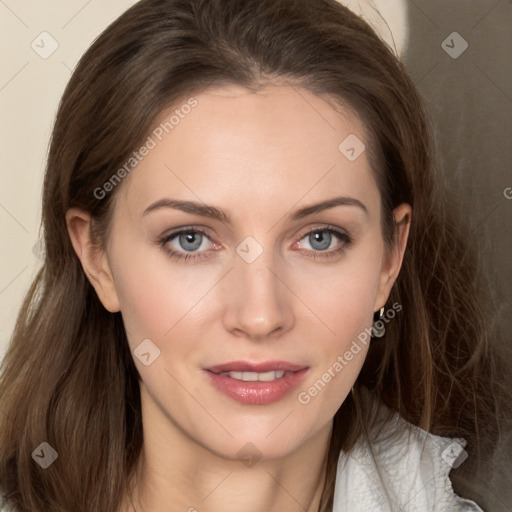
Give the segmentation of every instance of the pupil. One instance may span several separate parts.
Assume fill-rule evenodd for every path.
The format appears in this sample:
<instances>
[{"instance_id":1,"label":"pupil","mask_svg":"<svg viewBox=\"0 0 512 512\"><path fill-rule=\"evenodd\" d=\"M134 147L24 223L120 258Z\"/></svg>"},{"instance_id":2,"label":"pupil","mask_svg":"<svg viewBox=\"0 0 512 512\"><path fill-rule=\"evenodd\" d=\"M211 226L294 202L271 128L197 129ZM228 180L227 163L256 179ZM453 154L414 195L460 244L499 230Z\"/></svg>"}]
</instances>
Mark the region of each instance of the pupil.
<instances>
[{"instance_id":1,"label":"pupil","mask_svg":"<svg viewBox=\"0 0 512 512\"><path fill-rule=\"evenodd\" d=\"M317 243L316 248L318 250L324 250L328 248L330 244L331 240L331 236L329 233L321 232L316 232L310 236L310 242L313 248Z\"/></svg>"},{"instance_id":2,"label":"pupil","mask_svg":"<svg viewBox=\"0 0 512 512\"><path fill-rule=\"evenodd\" d=\"M180 235L180 243L185 250L194 250L198 248L201 244L201 238L200 234L196 233L188 233Z\"/></svg>"}]
</instances>

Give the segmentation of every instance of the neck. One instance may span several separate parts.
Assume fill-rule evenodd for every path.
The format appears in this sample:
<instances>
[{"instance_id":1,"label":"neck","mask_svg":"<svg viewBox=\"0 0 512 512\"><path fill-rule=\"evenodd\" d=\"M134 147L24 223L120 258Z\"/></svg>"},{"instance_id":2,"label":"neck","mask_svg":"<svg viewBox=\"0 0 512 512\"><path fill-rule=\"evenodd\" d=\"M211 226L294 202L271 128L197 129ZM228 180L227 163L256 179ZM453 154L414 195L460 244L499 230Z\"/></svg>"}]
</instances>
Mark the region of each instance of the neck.
<instances>
[{"instance_id":1,"label":"neck","mask_svg":"<svg viewBox=\"0 0 512 512\"><path fill-rule=\"evenodd\" d=\"M332 423L328 424L293 452L276 459L261 459L250 465L238 460L227 459L194 441L167 418L165 428L153 421L144 426L144 443L135 478L132 497L122 507L120 512L226 512L254 512L269 511L292 512L318 512L326 475L326 458L328 450Z\"/></svg>"}]
</instances>

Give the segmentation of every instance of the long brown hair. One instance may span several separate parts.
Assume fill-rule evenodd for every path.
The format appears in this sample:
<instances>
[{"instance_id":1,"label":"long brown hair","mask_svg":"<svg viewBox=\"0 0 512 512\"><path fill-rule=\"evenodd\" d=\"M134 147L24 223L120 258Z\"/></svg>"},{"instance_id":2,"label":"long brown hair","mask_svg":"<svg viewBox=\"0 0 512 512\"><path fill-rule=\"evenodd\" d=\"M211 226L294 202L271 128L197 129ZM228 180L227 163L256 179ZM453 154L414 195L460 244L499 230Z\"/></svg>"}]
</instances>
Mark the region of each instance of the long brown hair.
<instances>
[{"instance_id":1,"label":"long brown hair","mask_svg":"<svg viewBox=\"0 0 512 512\"><path fill-rule=\"evenodd\" d=\"M25 299L5 358L0 383L0 486L8 502L21 512L110 512L119 510L143 448L138 372L133 362L120 313L106 312L88 281L70 243L64 213L71 207L80 207L93 215L98 243L105 242L117 187L100 199L94 191L108 180L146 139L154 121L164 109L213 85L234 84L256 90L277 77L354 109L365 125L372 168L382 196L382 234L389 247L394 242L393 208L405 201L413 206L410 238L403 265L388 302L401 304L404 310L390 322L384 339L372 344L355 386L335 416L327 465L327 474L320 511L332 510L336 463L340 450L349 450L372 423L361 396L363 386L388 407L412 423L432 433L465 437L470 458L488 450L498 438L505 373L489 342L491 334L484 307L485 291L478 283L478 260L467 244L459 224L444 205L433 145L432 129L421 98L402 63L364 21L333 0L141 0L108 27L82 57L62 97L52 137L44 183L42 220L45 246L45 261ZM30 455L44 440L58 452L58 461L42 472Z\"/></svg>"}]
</instances>

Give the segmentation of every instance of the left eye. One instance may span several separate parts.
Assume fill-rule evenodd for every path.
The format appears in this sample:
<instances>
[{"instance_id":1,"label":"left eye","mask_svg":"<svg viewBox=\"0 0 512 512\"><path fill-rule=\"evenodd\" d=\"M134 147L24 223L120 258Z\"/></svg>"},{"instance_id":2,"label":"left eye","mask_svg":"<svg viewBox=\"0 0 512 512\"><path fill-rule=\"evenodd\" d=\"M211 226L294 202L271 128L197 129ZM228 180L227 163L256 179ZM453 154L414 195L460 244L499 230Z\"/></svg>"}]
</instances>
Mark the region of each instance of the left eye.
<instances>
[{"instance_id":1,"label":"left eye","mask_svg":"<svg viewBox=\"0 0 512 512\"><path fill-rule=\"evenodd\" d=\"M333 241L335 242L336 234L332 230L325 229L321 230L312 231L305 236L300 240L305 240L309 243L312 250L319 251L324 251L330 248Z\"/></svg>"},{"instance_id":2,"label":"left eye","mask_svg":"<svg viewBox=\"0 0 512 512\"><path fill-rule=\"evenodd\" d=\"M204 245L203 242L208 238L203 232L194 230L189 230L176 233L171 235L166 239L166 243L170 243L172 241L177 240L180 247L177 247L177 249L181 249L187 252L199 252L198 250Z\"/></svg>"},{"instance_id":3,"label":"left eye","mask_svg":"<svg viewBox=\"0 0 512 512\"><path fill-rule=\"evenodd\" d=\"M302 241L305 239L311 248L305 251L304 256L315 259L322 258L331 258L338 257L347 249L352 245L352 238L346 233L330 227L324 227L311 230L303 236L298 243L302 245ZM335 244L335 239L338 239L339 243L332 246L333 241Z\"/></svg>"}]
</instances>

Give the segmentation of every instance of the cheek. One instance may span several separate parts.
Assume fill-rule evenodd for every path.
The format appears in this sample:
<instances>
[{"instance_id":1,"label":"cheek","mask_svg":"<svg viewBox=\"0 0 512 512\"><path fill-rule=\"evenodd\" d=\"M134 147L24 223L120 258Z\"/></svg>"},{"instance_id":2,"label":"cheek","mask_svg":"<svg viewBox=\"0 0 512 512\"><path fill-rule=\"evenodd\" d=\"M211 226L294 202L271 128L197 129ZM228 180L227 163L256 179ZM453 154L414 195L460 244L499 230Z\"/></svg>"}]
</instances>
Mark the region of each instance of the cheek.
<instances>
[{"instance_id":1,"label":"cheek","mask_svg":"<svg viewBox=\"0 0 512 512\"><path fill-rule=\"evenodd\" d=\"M293 289L300 290L300 295L321 322L329 328L326 333L330 332L332 336L326 336L326 345L337 349L341 349L350 340L371 324L374 303L380 276L380 252L369 247L368 250L348 253L346 258L338 264L316 270L314 274L306 277L301 277L298 271Z\"/></svg>"},{"instance_id":2,"label":"cheek","mask_svg":"<svg viewBox=\"0 0 512 512\"><path fill-rule=\"evenodd\" d=\"M187 269L182 265L177 265L161 251L153 247L145 246L140 243L132 245L138 248L129 252L126 258L121 247L113 253L112 264L114 270L115 284L119 299L124 322L131 344L139 342L146 338L152 339L158 344L180 324L189 322L202 298L212 285L214 278L201 270Z\"/></svg>"},{"instance_id":3,"label":"cheek","mask_svg":"<svg viewBox=\"0 0 512 512\"><path fill-rule=\"evenodd\" d=\"M357 378L367 353L371 339L370 332L373 314L373 307L380 274L380 253L377 247L370 246L348 256L340 265L332 267L330 271L317 273L314 279L305 280L302 290L321 322L317 336L310 332L316 341L310 355L317 362L311 375L298 392L297 399L301 406L304 414L321 417L326 421L333 416L343 402Z\"/></svg>"}]
</instances>

